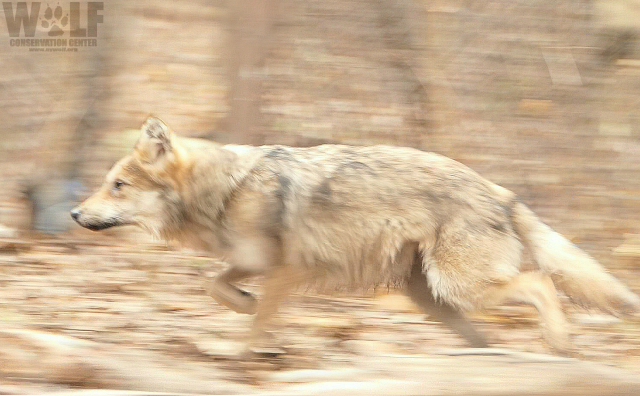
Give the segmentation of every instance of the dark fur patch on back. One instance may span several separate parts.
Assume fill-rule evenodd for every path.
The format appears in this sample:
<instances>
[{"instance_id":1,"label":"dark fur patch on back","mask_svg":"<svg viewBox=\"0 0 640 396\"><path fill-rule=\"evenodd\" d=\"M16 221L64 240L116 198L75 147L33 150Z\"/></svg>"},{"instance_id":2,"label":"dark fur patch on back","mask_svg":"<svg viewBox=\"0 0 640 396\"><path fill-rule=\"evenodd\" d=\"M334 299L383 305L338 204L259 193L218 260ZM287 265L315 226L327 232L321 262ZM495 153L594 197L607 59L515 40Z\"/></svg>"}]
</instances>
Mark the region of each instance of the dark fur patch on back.
<instances>
[{"instance_id":1,"label":"dark fur patch on back","mask_svg":"<svg viewBox=\"0 0 640 396\"><path fill-rule=\"evenodd\" d=\"M284 226L284 219L287 207L287 199L291 192L291 185L292 183L290 178L281 174L276 174L278 185L273 195L274 201L270 207L266 209L269 215L265 216L265 231L275 239L279 239Z\"/></svg>"},{"instance_id":2,"label":"dark fur patch on back","mask_svg":"<svg viewBox=\"0 0 640 396\"><path fill-rule=\"evenodd\" d=\"M312 201L317 204L325 206L328 206L335 203L333 197L332 183L339 183L344 176L348 180L349 177L360 175L365 172L372 176L378 175L372 167L360 161L352 160L339 165L332 173L331 175L323 179L314 190L312 196Z\"/></svg>"},{"instance_id":3,"label":"dark fur patch on back","mask_svg":"<svg viewBox=\"0 0 640 396\"><path fill-rule=\"evenodd\" d=\"M276 219L278 223L282 223L283 219L286 209L286 203L287 197L291 190L291 179L281 174L277 174L277 178L279 185L275 193L276 203Z\"/></svg>"},{"instance_id":4,"label":"dark fur patch on back","mask_svg":"<svg viewBox=\"0 0 640 396\"><path fill-rule=\"evenodd\" d=\"M495 202L496 218L492 219L489 219L489 223L490 227L497 231L505 233L509 232L514 228L511 226L513 213L512 215L513 208L516 200L514 199L506 204L496 203Z\"/></svg>"},{"instance_id":5,"label":"dark fur patch on back","mask_svg":"<svg viewBox=\"0 0 640 396\"><path fill-rule=\"evenodd\" d=\"M451 195L447 192L435 192L431 190L426 190L426 189L421 192L420 197L426 197L430 204L435 205L441 204L443 202L449 200L451 200Z\"/></svg>"},{"instance_id":6,"label":"dark fur patch on back","mask_svg":"<svg viewBox=\"0 0 640 396\"><path fill-rule=\"evenodd\" d=\"M277 146L271 150L267 153L266 153L264 157L267 158L276 160L293 161L297 161L290 151L285 148L281 146Z\"/></svg>"},{"instance_id":7,"label":"dark fur patch on back","mask_svg":"<svg viewBox=\"0 0 640 396\"><path fill-rule=\"evenodd\" d=\"M375 177L376 173L371 167L360 161L353 160L355 161L350 161L341 165L336 169L335 173L338 174L345 172L349 170L353 170L357 172L360 171L366 171Z\"/></svg>"},{"instance_id":8,"label":"dark fur patch on back","mask_svg":"<svg viewBox=\"0 0 640 396\"><path fill-rule=\"evenodd\" d=\"M515 207L518 203L522 203L522 202L517 196L512 198L509 202L504 205L503 206L505 210L505 212L510 223L510 229L515 230L515 221L514 217L515 215L514 211Z\"/></svg>"},{"instance_id":9,"label":"dark fur patch on back","mask_svg":"<svg viewBox=\"0 0 640 396\"><path fill-rule=\"evenodd\" d=\"M504 223L496 221L497 222L491 222L490 225L492 228L500 232L504 232L506 231L506 227Z\"/></svg>"},{"instance_id":10,"label":"dark fur patch on back","mask_svg":"<svg viewBox=\"0 0 640 396\"><path fill-rule=\"evenodd\" d=\"M315 190L312 196L312 202L322 205L328 205L332 203L331 178L325 178L318 186Z\"/></svg>"}]
</instances>

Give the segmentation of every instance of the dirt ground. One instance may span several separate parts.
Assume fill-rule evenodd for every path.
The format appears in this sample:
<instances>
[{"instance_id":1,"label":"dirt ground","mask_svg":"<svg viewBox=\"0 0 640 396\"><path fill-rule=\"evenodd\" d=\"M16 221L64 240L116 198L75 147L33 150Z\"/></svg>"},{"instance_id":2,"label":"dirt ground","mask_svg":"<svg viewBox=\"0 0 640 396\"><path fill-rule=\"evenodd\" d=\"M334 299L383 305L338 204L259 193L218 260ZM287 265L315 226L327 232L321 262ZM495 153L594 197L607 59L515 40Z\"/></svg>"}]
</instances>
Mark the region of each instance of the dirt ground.
<instances>
[{"instance_id":1,"label":"dirt ground","mask_svg":"<svg viewBox=\"0 0 640 396\"><path fill-rule=\"evenodd\" d=\"M272 333L283 350L252 357L242 355L242 341L252 318L237 314L218 305L203 292L203 281L225 265L192 252L150 242L124 242L116 237L82 233L70 238L0 239L0 394L52 393L95 394L126 394L137 392L232 394L451 394L640 394L640 319L621 320L611 317L582 311L567 305L574 335L575 356L559 357L549 351L540 336L535 310L520 306L504 307L473 316L474 321L496 348L481 353L466 348L462 340L438 324L428 321L398 290L379 290L353 295L319 295L312 291L300 291L283 307ZM246 286L248 290L259 292L259 278ZM616 276L638 278L639 274L617 271Z\"/></svg>"}]
</instances>

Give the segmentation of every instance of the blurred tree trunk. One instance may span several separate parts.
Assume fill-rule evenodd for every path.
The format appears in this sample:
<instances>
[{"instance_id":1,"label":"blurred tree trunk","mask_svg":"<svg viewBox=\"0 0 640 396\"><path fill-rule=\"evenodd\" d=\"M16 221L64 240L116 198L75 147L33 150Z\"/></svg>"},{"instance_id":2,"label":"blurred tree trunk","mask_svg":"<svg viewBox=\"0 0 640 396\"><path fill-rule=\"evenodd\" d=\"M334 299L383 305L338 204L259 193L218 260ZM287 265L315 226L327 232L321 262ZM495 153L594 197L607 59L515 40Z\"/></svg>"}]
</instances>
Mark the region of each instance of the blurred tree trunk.
<instances>
[{"instance_id":1,"label":"blurred tree trunk","mask_svg":"<svg viewBox=\"0 0 640 396\"><path fill-rule=\"evenodd\" d=\"M50 154L39 159L41 171L34 174L27 182L25 191L31 207L31 230L50 233L58 233L67 231L73 223L68 213L77 203L84 188L82 179L85 175L86 166L90 159L90 145L95 139L97 129L103 127L105 123L99 112L100 99L105 90L105 85L102 79L104 74L108 50L99 45L80 54L71 51L65 60L67 67L71 70L69 78L61 81L66 85L76 85L81 89L68 91L63 102L65 106L51 111L56 116L62 115L66 121L63 128L46 127L38 136L43 142L43 146ZM105 33L101 30L101 36Z\"/></svg>"},{"instance_id":2,"label":"blurred tree trunk","mask_svg":"<svg viewBox=\"0 0 640 396\"><path fill-rule=\"evenodd\" d=\"M228 96L230 111L224 127L229 134L228 140L238 143L249 143L260 144L264 139L261 131L262 121L260 109L263 81L265 77L264 65L271 41L270 37L277 6L277 0L235 0L230 2L231 12L231 33L229 43L229 55L230 59L229 72L230 90Z\"/></svg>"}]
</instances>

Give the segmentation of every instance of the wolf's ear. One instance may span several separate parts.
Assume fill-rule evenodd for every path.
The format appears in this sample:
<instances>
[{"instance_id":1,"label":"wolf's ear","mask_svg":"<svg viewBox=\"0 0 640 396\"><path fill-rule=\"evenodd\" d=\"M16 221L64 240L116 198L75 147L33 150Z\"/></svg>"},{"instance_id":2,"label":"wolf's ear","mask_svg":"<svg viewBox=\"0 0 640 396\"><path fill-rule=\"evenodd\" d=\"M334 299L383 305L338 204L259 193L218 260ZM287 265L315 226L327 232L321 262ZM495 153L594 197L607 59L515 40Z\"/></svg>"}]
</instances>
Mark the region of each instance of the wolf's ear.
<instances>
[{"instance_id":1,"label":"wolf's ear","mask_svg":"<svg viewBox=\"0 0 640 396\"><path fill-rule=\"evenodd\" d=\"M150 115L141 127L141 135L135 147L143 157L145 161L153 164L162 163L173 156L173 142L174 138L173 133L167 125L163 121L156 117Z\"/></svg>"}]
</instances>

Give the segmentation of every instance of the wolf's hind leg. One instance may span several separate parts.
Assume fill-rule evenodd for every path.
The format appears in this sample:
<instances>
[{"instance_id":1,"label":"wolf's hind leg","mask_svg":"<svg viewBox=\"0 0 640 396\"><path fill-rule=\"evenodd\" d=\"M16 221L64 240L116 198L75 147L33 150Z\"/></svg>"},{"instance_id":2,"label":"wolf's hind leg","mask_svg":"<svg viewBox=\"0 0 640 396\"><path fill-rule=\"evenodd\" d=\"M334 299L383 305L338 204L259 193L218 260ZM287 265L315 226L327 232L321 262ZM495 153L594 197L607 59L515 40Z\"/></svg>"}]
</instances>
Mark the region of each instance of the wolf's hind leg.
<instances>
[{"instance_id":1,"label":"wolf's hind leg","mask_svg":"<svg viewBox=\"0 0 640 396\"><path fill-rule=\"evenodd\" d=\"M425 275L422 271L422 264L420 260L415 260L412 268L407 287L407 292L410 297L430 318L438 321L444 324L466 339L471 346L477 348L484 348L489 346L485 339L461 313L452 306L444 302L440 302L436 301L429 286Z\"/></svg>"},{"instance_id":2,"label":"wolf's hind leg","mask_svg":"<svg viewBox=\"0 0 640 396\"><path fill-rule=\"evenodd\" d=\"M248 277L253 275L249 272L241 270L234 267L231 267L211 280L209 280L205 286L207 292L216 302L229 308L238 313L253 314L256 312L257 304L256 298L250 293L233 286L231 283Z\"/></svg>"},{"instance_id":3,"label":"wolf's hind leg","mask_svg":"<svg viewBox=\"0 0 640 396\"><path fill-rule=\"evenodd\" d=\"M553 283L549 276L540 272L526 272L520 274L509 282L490 287L485 295L486 306L499 304L506 300L525 303L533 305L539 311L541 329L544 337L551 346L561 352L567 351L570 345L568 325Z\"/></svg>"}]
</instances>

